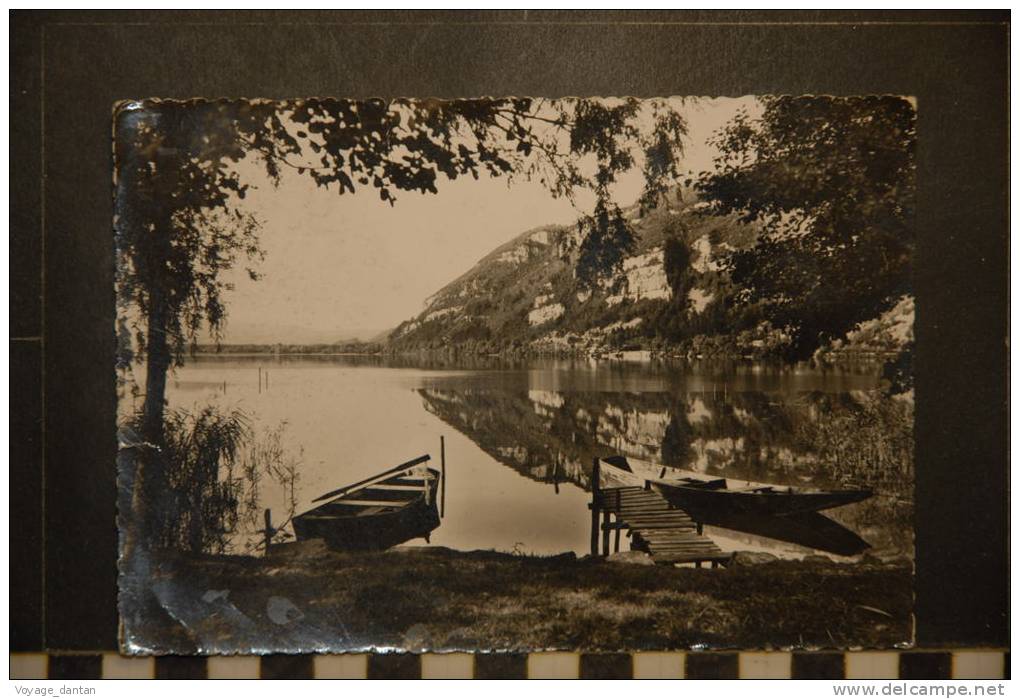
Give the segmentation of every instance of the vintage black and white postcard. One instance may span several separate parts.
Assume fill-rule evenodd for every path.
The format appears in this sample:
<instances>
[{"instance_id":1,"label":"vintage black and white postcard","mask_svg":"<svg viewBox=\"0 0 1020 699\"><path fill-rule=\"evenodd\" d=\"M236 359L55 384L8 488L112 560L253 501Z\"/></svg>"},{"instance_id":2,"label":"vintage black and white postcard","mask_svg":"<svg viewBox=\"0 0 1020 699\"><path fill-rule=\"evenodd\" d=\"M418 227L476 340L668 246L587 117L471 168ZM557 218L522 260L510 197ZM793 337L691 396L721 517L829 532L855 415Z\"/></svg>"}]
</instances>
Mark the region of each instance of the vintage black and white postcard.
<instances>
[{"instance_id":1,"label":"vintage black and white postcard","mask_svg":"<svg viewBox=\"0 0 1020 699\"><path fill-rule=\"evenodd\" d=\"M895 648L913 644L915 104L908 95L743 97L397 99L122 101L114 110L121 641L125 653L225 653L411 651Z\"/></svg>"}]
</instances>

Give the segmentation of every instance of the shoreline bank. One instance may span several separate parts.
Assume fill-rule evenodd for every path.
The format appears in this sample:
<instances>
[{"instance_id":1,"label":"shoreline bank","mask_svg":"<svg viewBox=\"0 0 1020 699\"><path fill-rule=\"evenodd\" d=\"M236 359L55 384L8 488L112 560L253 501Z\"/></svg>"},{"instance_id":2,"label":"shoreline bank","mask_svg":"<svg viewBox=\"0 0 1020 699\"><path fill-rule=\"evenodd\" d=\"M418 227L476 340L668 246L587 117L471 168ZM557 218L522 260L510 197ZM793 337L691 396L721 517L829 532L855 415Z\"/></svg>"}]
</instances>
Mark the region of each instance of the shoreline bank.
<instances>
[{"instance_id":1,"label":"shoreline bank","mask_svg":"<svg viewBox=\"0 0 1020 699\"><path fill-rule=\"evenodd\" d=\"M293 351L289 352L259 351L205 351L190 353L189 359L235 358L336 357L418 358L429 359L467 360L486 359L520 360L565 359L646 363L655 362L688 362L713 361L770 364L793 366L807 362L829 367L850 364L883 364L897 358L898 353L889 351L852 351L828 352L809 360L791 361L778 357L720 353L708 355L693 355L661 350L625 350L607 349L603 351L554 351L533 349L492 353L469 352L453 347L439 350L414 350L371 352L357 352Z\"/></svg>"},{"instance_id":2,"label":"shoreline bank","mask_svg":"<svg viewBox=\"0 0 1020 699\"><path fill-rule=\"evenodd\" d=\"M153 648L174 651L225 652L245 647L260 652L386 649L407 651L504 649L509 650L564 649L589 651L710 648L888 648L911 640L912 576L909 562L770 561L715 569L678 568L636 564L630 555L618 559L576 558L573 553L541 558L488 551L461 552L439 547L409 547L369 553L336 553L310 541L282 548L265 557L160 555L156 577L162 606L180 626L139 630ZM195 647L178 647L186 636Z\"/></svg>"}]
</instances>

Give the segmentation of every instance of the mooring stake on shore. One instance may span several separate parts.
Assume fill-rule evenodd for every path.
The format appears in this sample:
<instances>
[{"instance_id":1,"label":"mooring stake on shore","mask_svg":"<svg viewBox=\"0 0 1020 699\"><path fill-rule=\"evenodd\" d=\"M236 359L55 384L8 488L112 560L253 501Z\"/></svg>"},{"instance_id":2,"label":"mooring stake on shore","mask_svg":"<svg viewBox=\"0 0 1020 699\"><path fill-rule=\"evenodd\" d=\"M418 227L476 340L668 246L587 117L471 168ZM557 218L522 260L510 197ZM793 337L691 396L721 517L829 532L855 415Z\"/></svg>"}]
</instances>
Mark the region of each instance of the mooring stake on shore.
<instances>
[{"instance_id":1,"label":"mooring stake on shore","mask_svg":"<svg viewBox=\"0 0 1020 699\"><path fill-rule=\"evenodd\" d=\"M265 550L268 554L271 544L272 538L276 531L272 528L271 519L271 511L268 507L264 512L264 516L265 528L264 530Z\"/></svg>"}]
</instances>

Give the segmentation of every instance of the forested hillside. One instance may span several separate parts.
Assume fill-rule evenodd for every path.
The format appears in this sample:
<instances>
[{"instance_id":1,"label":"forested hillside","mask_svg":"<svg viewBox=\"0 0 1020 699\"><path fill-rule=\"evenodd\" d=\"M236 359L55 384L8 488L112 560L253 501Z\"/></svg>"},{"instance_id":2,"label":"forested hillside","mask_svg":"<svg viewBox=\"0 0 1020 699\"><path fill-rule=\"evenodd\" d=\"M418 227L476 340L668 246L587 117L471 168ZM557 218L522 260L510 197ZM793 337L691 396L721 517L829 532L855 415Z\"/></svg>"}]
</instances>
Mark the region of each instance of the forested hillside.
<instances>
[{"instance_id":1,"label":"forested hillside","mask_svg":"<svg viewBox=\"0 0 1020 699\"><path fill-rule=\"evenodd\" d=\"M581 280L576 273L580 238L577 226L548 226L528 230L484 257L472 269L428 298L421 313L398 326L390 336L390 349L399 351L455 349L477 354L533 352L595 354L634 350L696 356L782 356L791 340L784 328L774 327L754 304L736 303L741 290L734 285L726 269L726 255L753 246L758 228L733 216L714 215L693 189L673 190L642 217L637 204L623 211L635 236L635 247L616 271L590 284ZM894 351L912 336L913 303L909 297L895 308L896 320L876 320L861 331L836 343L836 350ZM878 332L893 324L892 332Z\"/></svg>"}]
</instances>

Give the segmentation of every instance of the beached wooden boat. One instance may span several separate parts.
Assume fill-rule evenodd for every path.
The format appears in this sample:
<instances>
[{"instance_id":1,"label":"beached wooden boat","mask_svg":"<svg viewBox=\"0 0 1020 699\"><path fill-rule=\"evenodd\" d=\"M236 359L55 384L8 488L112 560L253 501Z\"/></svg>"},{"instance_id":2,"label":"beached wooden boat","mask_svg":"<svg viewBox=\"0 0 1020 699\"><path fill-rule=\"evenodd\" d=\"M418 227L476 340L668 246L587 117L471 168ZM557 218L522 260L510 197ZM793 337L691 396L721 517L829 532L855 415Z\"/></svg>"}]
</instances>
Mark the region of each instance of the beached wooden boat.
<instances>
[{"instance_id":1,"label":"beached wooden boat","mask_svg":"<svg viewBox=\"0 0 1020 699\"><path fill-rule=\"evenodd\" d=\"M864 489L830 490L778 485L711 476L702 473L686 471L626 457L616 456L602 460L602 481L627 486L640 485L656 490L672 505L704 521L706 515L716 516L722 513L783 516L824 510L861 501L871 497L871 491Z\"/></svg>"},{"instance_id":2,"label":"beached wooden boat","mask_svg":"<svg viewBox=\"0 0 1020 699\"><path fill-rule=\"evenodd\" d=\"M425 465L431 457L424 455L372 477L322 495L313 501L321 504L292 518L297 540L323 539L329 547L338 550L382 550L423 536L427 541L431 532L441 523L436 499L441 477L440 472Z\"/></svg>"}]
</instances>

